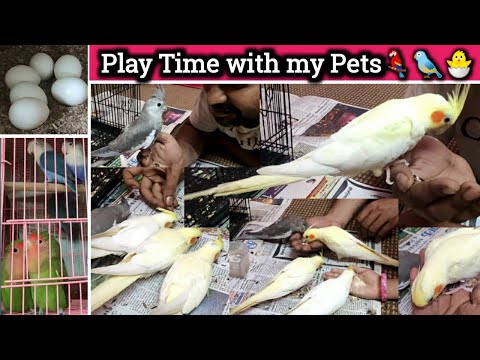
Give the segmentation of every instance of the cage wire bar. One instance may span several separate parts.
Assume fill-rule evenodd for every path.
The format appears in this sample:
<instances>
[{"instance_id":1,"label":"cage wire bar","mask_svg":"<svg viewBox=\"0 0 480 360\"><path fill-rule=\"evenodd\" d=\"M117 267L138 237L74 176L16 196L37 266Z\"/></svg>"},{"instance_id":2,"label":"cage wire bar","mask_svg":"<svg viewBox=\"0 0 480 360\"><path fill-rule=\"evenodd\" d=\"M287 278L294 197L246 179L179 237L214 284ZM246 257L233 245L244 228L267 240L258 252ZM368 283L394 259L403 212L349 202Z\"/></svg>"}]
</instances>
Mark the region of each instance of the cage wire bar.
<instances>
[{"instance_id":1,"label":"cage wire bar","mask_svg":"<svg viewBox=\"0 0 480 360\"><path fill-rule=\"evenodd\" d=\"M91 204L92 210L101 207L104 202L112 192L119 188L118 187L123 185L122 169L116 168L111 168L104 167L100 168L91 168Z\"/></svg>"},{"instance_id":2,"label":"cage wire bar","mask_svg":"<svg viewBox=\"0 0 480 360\"><path fill-rule=\"evenodd\" d=\"M8 274L1 279L2 307L3 314L88 314L87 209L87 158L88 138L69 139L65 138L7 138L1 142L1 166L0 203L1 225L0 255L2 259L2 270ZM39 164L43 164L47 169L47 176ZM8 245L12 244L10 251L6 252Z\"/></svg>"},{"instance_id":3,"label":"cage wire bar","mask_svg":"<svg viewBox=\"0 0 480 360\"><path fill-rule=\"evenodd\" d=\"M230 199L229 213L230 219L230 224L229 229L230 235L230 239L233 240L240 230L247 222L251 220L250 199Z\"/></svg>"},{"instance_id":4,"label":"cage wire bar","mask_svg":"<svg viewBox=\"0 0 480 360\"><path fill-rule=\"evenodd\" d=\"M120 135L121 131L138 117L142 109L141 100L141 84L92 84L92 99L91 128L92 132L91 141L92 151L105 146ZM96 160L92 159L92 163Z\"/></svg>"},{"instance_id":5,"label":"cage wire bar","mask_svg":"<svg viewBox=\"0 0 480 360\"><path fill-rule=\"evenodd\" d=\"M184 202L185 211L184 218L186 227L198 226L199 227L219 227L229 220L229 197L222 197L206 196ZM256 174L256 168L225 168L218 167L214 168L185 168L185 194L199 191L216 186L223 183L242 179ZM236 195L236 197L246 198L255 196L258 192L251 192L246 194Z\"/></svg>"},{"instance_id":6,"label":"cage wire bar","mask_svg":"<svg viewBox=\"0 0 480 360\"><path fill-rule=\"evenodd\" d=\"M261 132L260 149L260 158L262 166L280 164L294 160L293 152L292 131L292 122L289 84L261 84L260 111L260 128Z\"/></svg>"}]
</instances>

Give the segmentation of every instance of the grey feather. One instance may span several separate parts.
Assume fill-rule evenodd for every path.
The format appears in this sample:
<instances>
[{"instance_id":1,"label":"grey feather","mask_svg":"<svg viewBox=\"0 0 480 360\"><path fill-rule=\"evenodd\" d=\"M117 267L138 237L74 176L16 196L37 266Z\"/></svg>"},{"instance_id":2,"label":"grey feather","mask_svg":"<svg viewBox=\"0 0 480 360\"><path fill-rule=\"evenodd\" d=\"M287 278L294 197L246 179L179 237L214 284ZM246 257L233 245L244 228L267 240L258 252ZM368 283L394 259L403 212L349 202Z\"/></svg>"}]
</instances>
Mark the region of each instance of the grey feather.
<instances>
[{"instance_id":1,"label":"grey feather","mask_svg":"<svg viewBox=\"0 0 480 360\"><path fill-rule=\"evenodd\" d=\"M91 228L92 236L106 231L111 228L115 225L120 223L127 219L130 215L130 209L128 203L124 200L122 200L122 203L114 206L96 209L92 211L91 222Z\"/></svg>"},{"instance_id":2,"label":"grey feather","mask_svg":"<svg viewBox=\"0 0 480 360\"><path fill-rule=\"evenodd\" d=\"M241 236L236 238L236 240L249 239L256 239L274 242L281 242L285 243L289 238L292 234L299 233L303 233L308 227L306 220L300 217L293 215L289 215L280 219L276 222L267 227L266 227L259 231L255 232L247 232L247 234Z\"/></svg>"},{"instance_id":3,"label":"grey feather","mask_svg":"<svg viewBox=\"0 0 480 360\"><path fill-rule=\"evenodd\" d=\"M92 152L92 157L115 157L122 154L148 148L153 142L162 128L163 124L163 116L167 109L165 101L165 93L163 87L155 90L151 98L146 101L139 116L130 125L123 129L122 133L114 140L104 147L96 150Z\"/></svg>"},{"instance_id":4,"label":"grey feather","mask_svg":"<svg viewBox=\"0 0 480 360\"><path fill-rule=\"evenodd\" d=\"M399 251L399 260L400 266L398 271L399 273L399 290L402 290L407 287L410 283L410 271L412 267L419 267L419 254L412 253L405 251Z\"/></svg>"}]
</instances>

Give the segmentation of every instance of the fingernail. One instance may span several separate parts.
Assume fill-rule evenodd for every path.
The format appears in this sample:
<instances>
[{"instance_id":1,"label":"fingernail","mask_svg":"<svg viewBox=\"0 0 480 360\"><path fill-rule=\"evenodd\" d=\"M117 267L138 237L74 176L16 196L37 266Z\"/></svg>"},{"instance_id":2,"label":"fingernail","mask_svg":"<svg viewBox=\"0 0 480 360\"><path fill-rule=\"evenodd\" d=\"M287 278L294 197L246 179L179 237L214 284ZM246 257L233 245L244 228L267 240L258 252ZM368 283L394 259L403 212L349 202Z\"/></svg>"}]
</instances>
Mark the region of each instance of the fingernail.
<instances>
[{"instance_id":1,"label":"fingernail","mask_svg":"<svg viewBox=\"0 0 480 360\"><path fill-rule=\"evenodd\" d=\"M166 199L166 204L169 208L170 207L173 205L173 196L167 196Z\"/></svg>"},{"instance_id":2,"label":"fingernail","mask_svg":"<svg viewBox=\"0 0 480 360\"><path fill-rule=\"evenodd\" d=\"M453 195L457 192L455 190L449 187L445 187L441 190L442 192L442 194L447 195Z\"/></svg>"}]
</instances>

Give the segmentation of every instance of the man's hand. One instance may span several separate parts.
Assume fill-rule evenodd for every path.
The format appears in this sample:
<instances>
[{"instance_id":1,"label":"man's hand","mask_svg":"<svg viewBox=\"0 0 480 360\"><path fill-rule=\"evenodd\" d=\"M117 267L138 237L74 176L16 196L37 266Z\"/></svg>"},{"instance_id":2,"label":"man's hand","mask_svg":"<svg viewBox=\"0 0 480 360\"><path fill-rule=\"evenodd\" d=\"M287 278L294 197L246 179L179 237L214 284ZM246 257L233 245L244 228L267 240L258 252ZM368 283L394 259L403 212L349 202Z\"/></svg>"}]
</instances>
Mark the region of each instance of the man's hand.
<instances>
[{"instance_id":1,"label":"man's hand","mask_svg":"<svg viewBox=\"0 0 480 360\"><path fill-rule=\"evenodd\" d=\"M164 133L160 133L155 142L150 148L139 153L138 158L141 167L131 168L124 169L123 174L124 181L127 186L139 189L146 202L155 207L161 207L173 210L178 204L176 198L176 187L183 172L183 166L184 162L182 150L173 136ZM141 174L143 175L140 185L134 178Z\"/></svg>"},{"instance_id":2,"label":"man's hand","mask_svg":"<svg viewBox=\"0 0 480 360\"><path fill-rule=\"evenodd\" d=\"M296 233L290 236L290 244L299 255L305 255L312 252L317 252L324 247L323 243L319 241L314 241L310 243L302 243L302 234ZM308 218L307 221L308 225L317 228L332 226L343 227L338 221L327 215L325 216L321 216Z\"/></svg>"},{"instance_id":3,"label":"man's hand","mask_svg":"<svg viewBox=\"0 0 480 360\"><path fill-rule=\"evenodd\" d=\"M459 290L450 295L443 294L439 296L429 304L422 308L418 308L412 302L413 312L416 315L480 315L480 284L475 287L471 293L464 290ZM415 279L418 274L418 268L415 267L410 270L410 286L412 286ZM423 267L425 255L425 249L422 249L420 253L420 265Z\"/></svg>"},{"instance_id":4,"label":"man's hand","mask_svg":"<svg viewBox=\"0 0 480 360\"><path fill-rule=\"evenodd\" d=\"M372 202L363 208L357 216L356 219L362 238L367 237L378 237L383 238L393 230L398 225L398 199L380 199Z\"/></svg>"},{"instance_id":5,"label":"man's hand","mask_svg":"<svg viewBox=\"0 0 480 360\"><path fill-rule=\"evenodd\" d=\"M433 223L447 221L462 222L480 215L480 186L476 181L473 173L468 163L464 159L450 151L445 145L435 138L428 136L424 136L414 149L405 154L405 159L410 163L409 167L399 163L391 168L391 175L395 183L393 187L394 195L399 197L400 201L413 209L413 211L423 218ZM415 182L414 175L418 176L426 181Z\"/></svg>"}]
</instances>

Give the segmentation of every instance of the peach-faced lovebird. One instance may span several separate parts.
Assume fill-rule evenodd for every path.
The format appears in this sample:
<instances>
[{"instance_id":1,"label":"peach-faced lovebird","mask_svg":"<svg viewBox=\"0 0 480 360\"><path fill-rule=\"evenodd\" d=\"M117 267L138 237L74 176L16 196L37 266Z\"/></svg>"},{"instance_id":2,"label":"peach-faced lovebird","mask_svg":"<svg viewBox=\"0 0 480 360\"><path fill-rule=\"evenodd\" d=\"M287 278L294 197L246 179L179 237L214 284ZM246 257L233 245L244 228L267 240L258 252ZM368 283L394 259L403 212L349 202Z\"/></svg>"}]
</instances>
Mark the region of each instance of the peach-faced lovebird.
<instances>
[{"instance_id":1,"label":"peach-faced lovebird","mask_svg":"<svg viewBox=\"0 0 480 360\"><path fill-rule=\"evenodd\" d=\"M428 58L427 54L423 51L417 51L414 56L414 58L417 62L418 69L424 74L424 78L430 79L430 75L435 74L439 80L442 78L442 74L438 71L434 63Z\"/></svg>"},{"instance_id":2,"label":"peach-faced lovebird","mask_svg":"<svg viewBox=\"0 0 480 360\"><path fill-rule=\"evenodd\" d=\"M22 240L16 240L5 248L4 256L1 262L2 267L1 282L2 289L1 292L2 303L5 311L7 312L22 313L30 311L33 307L32 295L30 286L22 287L16 287L8 288L2 286L11 285L18 285L21 283L7 283L7 281L28 279L27 269L24 261L24 244Z\"/></svg>"},{"instance_id":3,"label":"peach-faced lovebird","mask_svg":"<svg viewBox=\"0 0 480 360\"><path fill-rule=\"evenodd\" d=\"M394 70L395 69L399 76L399 78L404 79L405 77L405 75L403 73L403 68L402 61L397 50L392 50L389 52L389 56L391 59L391 66Z\"/></svg>"},{"instance_id":4,"label":"peach-faced lovebird","mask_svg":"<svg viewBox=\"0 0 480 360\"><path fill-rule=\"evenodd\" d=\"M44 231L39 234L32 232L28 235L27 245L28 251L28 272L32 284L51 283L59 282L56 278L69 276L63 262L59 243L53 234ZM62 314L68 306L66 295L62 284L57 285L37 286L32 288L32 295L35 300L34 304L38 310L38 315L43 315L47 311ZM48 279L40 281L35 279Z\"/></svg>"}]
</instances>

